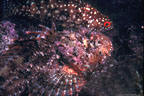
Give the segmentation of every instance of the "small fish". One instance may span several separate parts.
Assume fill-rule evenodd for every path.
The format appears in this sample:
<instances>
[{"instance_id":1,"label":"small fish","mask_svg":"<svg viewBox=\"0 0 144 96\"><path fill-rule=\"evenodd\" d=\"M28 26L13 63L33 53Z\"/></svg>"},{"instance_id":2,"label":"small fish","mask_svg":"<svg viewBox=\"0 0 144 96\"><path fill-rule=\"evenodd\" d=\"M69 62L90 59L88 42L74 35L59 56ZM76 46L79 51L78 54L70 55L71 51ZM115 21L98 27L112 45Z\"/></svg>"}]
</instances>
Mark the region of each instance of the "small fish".
<instances>
[{"instance_id":1,"label":"small fish","mask_svg":"<svg viewBox=\"0 0 144 96\"><path fill-rule=\"evenodd\" d=\"M85 27L91 30L95 30L100 32L103 31L108 30L113 28L112 21L108 18L109 17L102 14L102 13L93 7L89 4L84 2L81 0L18 0L12 1L14 0L7 0L9 1L3 0L5 1L3 5L5 6L4 10L8 12L2 12L7 16L22 16L27 17L41 21L41 23L45 25L45 26L49 26L50 23L51 25L53 20L56 25L56 26L59 30L59 28L65 29L74 28Z\"/></svg>"}]
</instances>

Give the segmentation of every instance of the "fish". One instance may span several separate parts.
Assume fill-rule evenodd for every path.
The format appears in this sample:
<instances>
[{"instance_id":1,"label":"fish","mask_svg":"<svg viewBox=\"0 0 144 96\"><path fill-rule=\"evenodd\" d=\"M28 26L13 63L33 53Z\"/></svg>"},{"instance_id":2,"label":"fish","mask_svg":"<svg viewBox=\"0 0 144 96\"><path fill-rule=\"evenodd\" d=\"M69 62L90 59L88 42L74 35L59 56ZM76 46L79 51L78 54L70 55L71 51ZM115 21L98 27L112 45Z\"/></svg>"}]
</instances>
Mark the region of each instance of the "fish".
<instances>
[{"instance_id":1,"label":"fish","mask_svg":"<svg viewBox=\"0 0 144 96\"><path fill-rule=\"evenodd\" d=\"M47 27L41 26L43 30L37 30L36 32L32 31L26 31L27 35L26 39L24 38L16 39L12 45L9 45L9 50L6 50L4 56L0 56L0 60L3 59L2 57L14 58L14 60L6 60L1 64L8 64L4 62L6 61L15 66L15 70L11 70L10 72L13 73L11 76L7 75L5 76L9 79L3 84L4 90L5 88L9 95L14 95L18 96L25 93L25 91L28 95L35 96L44 96L78 96L82 89L86 85L94 71L100 74L103 68L98 69L98 65L105 65L105 62L109 56L110 57L113 50L113 46L111 41L108 37L101 33L98 33L94 31L91 31L85 28L82 28L78 30L64 30L57 34L46 34L49 33L58 32L51 29ZM19 60L18 58L22 58L26 61L16 64ZM16 77L16 79L12 79Z\"/></svg>"},{"instance_id":2,"label":"fish","mask_svg":"<svg viewBox=\"0 0 144 96\"><path fill-rule=\"evenodd\" d=\"M81 0L41 0L14 0L16 1L10 0L3 0L6 2L2 5L6 6L8 6L3 9L7 9L2 13L6 15L6 17L13 16L17 18L16 16L20 16L20 18L24 16L25 17L31 18L31 20L37 19L36 20L41 22L42 25L48 26L52 24L53 21L56 25L58 30L59 29L65 29L74 28L85 27L91 30L95 30L99 32L104 31L110 30L113 28L113 24L109 17L103 14L94 7L87 3Z\"/></svg>"},{"instance_id":3,"label":"fish","mask_svg":"<svg viewBox=\"0 0 144 96\"><path fill-rule=\"evenodd\" d=\"M25 62L20 62L23 64L15 64L16 68L11 77L17 77L16 80L7 76L9 78L4 85L4 87L10 95L20 95L26 93L32 96L65 96L78 96L83 87L85 86L89 79L90 75L97 70L100 72L100 69L96 69L99 64L105 65L104 64L108 57L110 57L113 50L113 46L110 38L101 33L112 29L113 27L112 21L110 19L88 3L81 0L14 0L3 0L3 19L7 19L9 18L16 19L16 22L20 22L21 20L25 20L27 25L29 25L28 22L31 22L30 30L29 29L25 31L25 37L19 35L19 38L14 41L14 42L5 53L10 54L14 53L17 54L17 57L27 59ZM26 74L26 76L21 78L21 73ZM38 26L35 25L35 20ZM21 26L24 28L26 26ZM11 85L8 83L12 83ZM31 28L34 27L35 29ZM22 30L21 28L18 29Z\"/></svg>"}]
</instances>

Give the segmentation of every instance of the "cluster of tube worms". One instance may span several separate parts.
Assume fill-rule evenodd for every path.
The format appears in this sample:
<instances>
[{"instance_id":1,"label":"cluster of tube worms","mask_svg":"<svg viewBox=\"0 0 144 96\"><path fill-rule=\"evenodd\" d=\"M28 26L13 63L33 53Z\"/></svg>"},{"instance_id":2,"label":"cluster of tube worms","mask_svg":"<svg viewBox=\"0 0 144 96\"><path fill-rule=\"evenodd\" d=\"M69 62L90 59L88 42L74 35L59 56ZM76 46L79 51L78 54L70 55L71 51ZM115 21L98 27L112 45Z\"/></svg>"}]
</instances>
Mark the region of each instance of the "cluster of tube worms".
<instances>
[{"instance_id":1,"label":"cluster of tube worms","mask_svg":"<svg viewBox=\"0 0 144 96\"><path fill-rule=\"evenodd\" d=\"M0 64L5 66L7 65L6 69L10 71L8 75L1 72L0 73L6 81L3 85L2 85L6 93L10 95L21 96L25 95L34 96L77 96L78 94L86 83L88 75L89 75L95 71L96 67L100 65L105 63L107 57L111 56L111 52L113 51L113 48L111 40L100 32L106 29L111 29L112 27L110 26L112 22L105 16L90 5L80 0L71 0L67 1L63 0L47 0L49 1L43 0L23 0L18 6L14 5L13 10L9 10L15 15L26 16L34 19L39 18L42 23L35 27L39 27L39 30L28 30L24 32L24 37L20 36L20 38L10 39L14 42L8 45L8 50L2 51L0 55L3 57L7 56L8 63L0 59ZM51 28L46 26L51 21ZM63 30L58 30L59 27L63 27ZM13 59L10 59L12 55ZM15 35L17 35L18 31Z\"/></svg>"}]
</instances>

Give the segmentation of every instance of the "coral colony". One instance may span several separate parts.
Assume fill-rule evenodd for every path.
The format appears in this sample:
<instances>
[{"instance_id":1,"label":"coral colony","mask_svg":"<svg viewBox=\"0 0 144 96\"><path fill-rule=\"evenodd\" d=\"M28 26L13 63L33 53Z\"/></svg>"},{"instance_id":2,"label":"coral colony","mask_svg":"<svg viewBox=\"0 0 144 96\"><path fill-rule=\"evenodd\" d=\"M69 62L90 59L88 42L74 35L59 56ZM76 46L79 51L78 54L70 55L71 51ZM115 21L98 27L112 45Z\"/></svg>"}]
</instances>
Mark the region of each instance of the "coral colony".
<instances>
[{"instance_id":1,"label":"coral colony","mask_svg":"<svg viewBox=\"0 0 144 96\"><path fill-rule=\"evenodd\" d=\"M3 90L0 94L12 96L26 96L24 95L33 96L77 96L78 94L88 81L88 76L93 73L97 71L96 68L100 65L104 65L106 60L110 56L113 49L112 43L110 39L101 32L105 31L109 31L112 27L112 23L109 18L101 13L96 9L89 4L84 2L80 0L20 0L15 1L5 1L6 4L13 4L10 6L4 5L8 7L7 12L11 16L17 16L29 18L29 20L34 20L39 21L38 25L31 24L28 29L24 31L15 29L16 24L11 21L4 21L0 23L0 34L1 38L0 45L0 62L1 66L5 66L1 69L0 74L6 82L1 85Z\"/></svg>"}]
</instances>

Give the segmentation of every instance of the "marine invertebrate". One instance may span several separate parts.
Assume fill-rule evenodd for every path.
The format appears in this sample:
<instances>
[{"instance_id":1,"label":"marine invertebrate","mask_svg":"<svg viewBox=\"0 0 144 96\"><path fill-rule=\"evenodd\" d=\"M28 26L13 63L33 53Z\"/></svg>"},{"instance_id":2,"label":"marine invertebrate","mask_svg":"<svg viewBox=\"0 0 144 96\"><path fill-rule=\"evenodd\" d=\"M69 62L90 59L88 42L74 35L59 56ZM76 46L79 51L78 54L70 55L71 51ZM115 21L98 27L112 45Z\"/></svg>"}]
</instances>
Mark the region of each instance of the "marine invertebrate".
<instances>
[{"instance_id":1,"label":"marine invertebrate","mask_svg":"<svg viewBox=\"0 0 144 96\"><path fill-rule=\"evenodd\" d=\"M18 38L9 46L9 50L4 54L2 56L14 54L13 59L9 60L7 64L11 70L9 74L3 76L7 81L2 85L5 91L6 90L8 94L13 95L21 95L25 94L34 96L38 95L61 96L76 96L80 91L85 84L86 84L88 75L94 72L97 67L101 64L104 64L106 59L110 56L113 49L112 42L108 37L101 33L101 31L105 30L106 22L112 23L108 18L92 7L90 5L79 0L70 1L60 0L57 1L53 0L43 1L45 0L37 1L25 0L20 3L18 0L17 2L11 1L15 4L9 8L15 8L7 11L12 12L13 16L22 16L38 20L39 18L41 22L36 28L34 25L35 29L25 31L24 34L25 36ZM7 62L1 60L0 64L7 63ZM9 54L9 51L14 51L13 53ZM111 29L111 26L108 26L107 29ZM23 58L20 61L19 58ZM15 5L18 3L20 5ZM51 25L49 28L49 24Z\"/></svg>"},{"instance_id":2,"label":"marine invertebrate","mask_svg":"<svg viewBox=\"0 0 144 96\"><path fill-rule=\"evenodd\" d=\"M15 24L12 23L8 21L2 21L4 22L0 22L0 53L1 53L6 50L8 50L8 45L12 44L13 42L14 44L13 40L14 42L14 39L18 38L18 36L15 29Z\"/></svg>"}]
</instances>

